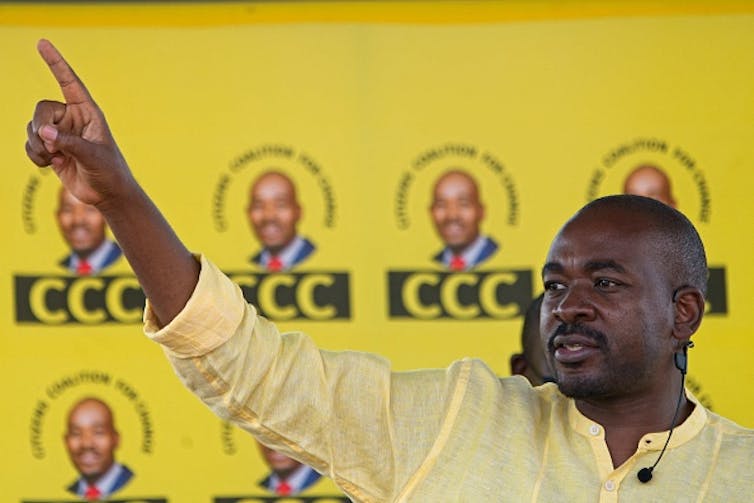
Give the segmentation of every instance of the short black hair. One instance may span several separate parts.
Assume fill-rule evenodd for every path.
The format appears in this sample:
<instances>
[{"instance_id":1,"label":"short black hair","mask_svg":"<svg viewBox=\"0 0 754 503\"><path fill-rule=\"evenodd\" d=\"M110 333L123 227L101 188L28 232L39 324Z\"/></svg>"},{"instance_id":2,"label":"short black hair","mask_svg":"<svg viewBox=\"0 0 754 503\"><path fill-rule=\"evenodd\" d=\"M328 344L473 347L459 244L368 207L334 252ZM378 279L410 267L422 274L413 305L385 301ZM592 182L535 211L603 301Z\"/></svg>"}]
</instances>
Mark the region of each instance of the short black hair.
<instances>
[{"instance_id":1,"label":"short black hair","mask_svg":"<svg viewBox=\"0 0 754 503\"><path fill-rule=\"evenodd\" d=\"M707 262L704 246L696 229L689 219L679 211L657 200L643 196L622 194L607 196L593 200L578 211L572 220L583 214L608 210L618 210L628 212L646 225L646 230L653 233L658 239L659 250L664 263L668 265L670 274L679 282L675 287L690 286L697 288L706 296L708 273Z\"/></svg>"}]
</instances>

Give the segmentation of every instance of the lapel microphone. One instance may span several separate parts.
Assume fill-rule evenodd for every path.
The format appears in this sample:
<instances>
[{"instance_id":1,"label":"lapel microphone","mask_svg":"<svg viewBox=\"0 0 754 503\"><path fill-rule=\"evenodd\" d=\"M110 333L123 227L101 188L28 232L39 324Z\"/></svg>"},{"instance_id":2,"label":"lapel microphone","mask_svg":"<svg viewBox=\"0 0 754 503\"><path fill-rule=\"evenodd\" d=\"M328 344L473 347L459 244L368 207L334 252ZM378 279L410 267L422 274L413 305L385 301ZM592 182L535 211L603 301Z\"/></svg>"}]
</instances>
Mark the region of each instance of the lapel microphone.
<instances>
[{"instance_id":1,"label":"lapel microphone","mask_svg":"<svg viewBox=\"0 0 754 503\"><path fill-rule=\"evenodd\" d=\"M669 433L665 443L655 463L650 467L645 467L639 470L637 477L641 483L648 483L653 477L653 471L663 456L669 443L671 437L676 423L685 388L685 377L687 372L688 360L687 352L690 347L694 345L692 341L687 341L683 346L682 351L674 353L674 362L676 367L682 373L682 380L679 394L673 418L671 422Z\"/></svg>"}]
</instances>

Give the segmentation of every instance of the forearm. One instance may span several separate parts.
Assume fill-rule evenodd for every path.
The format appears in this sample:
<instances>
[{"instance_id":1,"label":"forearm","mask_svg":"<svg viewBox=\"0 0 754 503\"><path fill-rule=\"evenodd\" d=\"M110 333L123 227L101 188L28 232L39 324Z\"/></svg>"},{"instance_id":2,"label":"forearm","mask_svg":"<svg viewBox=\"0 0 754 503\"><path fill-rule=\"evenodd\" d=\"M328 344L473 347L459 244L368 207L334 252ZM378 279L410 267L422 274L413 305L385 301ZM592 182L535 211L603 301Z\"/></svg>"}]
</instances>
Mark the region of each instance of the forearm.
<instances>
[{"instance_id":1,"label":"forearm","mask_svg":"<svg viewBox=\"0 0 754 503\"><path fill-rule=\"evenodd\" d=\"M141 187L134 181L129 181L119 195L103 201L98 207L105 217L142 287L161 326L166 325L182 310L198 282L199 264L183 244L160 212Z\"/></svg>"},{"instance_id":2,"label":"forearm","mask_svg":"<svg viewBox=\"0 0 754 503\"><path fill-rule=\"evenodd\" d=\"M105 217L148 297L159 325L163 326L168 323L183 309L198 281L199 265L180 241L159 211L135 180L111 133L104 116L84 85L56 48L48 40L40 40L37 48L61 87L65 102L45 100L38 102L32 119L27 125L26 152L32 162L41 167L51 166L67 191L81 202L96 206Z\"/></svg>"}]
</instances>

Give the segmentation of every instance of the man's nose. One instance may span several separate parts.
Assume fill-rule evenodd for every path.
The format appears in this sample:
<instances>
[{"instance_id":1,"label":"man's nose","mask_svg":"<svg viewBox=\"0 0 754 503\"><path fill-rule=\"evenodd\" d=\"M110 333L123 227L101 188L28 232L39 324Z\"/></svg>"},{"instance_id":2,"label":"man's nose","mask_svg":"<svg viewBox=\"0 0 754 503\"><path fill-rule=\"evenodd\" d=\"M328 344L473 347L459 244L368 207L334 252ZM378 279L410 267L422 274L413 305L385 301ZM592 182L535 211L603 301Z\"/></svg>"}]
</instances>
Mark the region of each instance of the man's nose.
<instances>
[{"instance_id":1,"label":"man's nose","mask_svg":"<svg viewBox=\"0 0 754 503\"><path fill-rule=\"evenodd\" d=\"M277 218L277 210L274 206L270 205L263 206L262 214L263 220L268 221L275 221Z\"/></svg>"},{"instance_id":2,"label":"man's nose","mask_svg":"<svg viewBox=\"0 0 754 503\"><path fill-rule=\"evenodd\" d=\"M457 205L455 204L450 204L446 206L445 210L446 214L446 218L449 220L457 220L459 213L459 209Z\"/></svg>"},{"instance_id":3,"label":"man's nose","mask_svg":"<svg viewBox=\"0 0 754 503\"><path fill-rule=\"evenodd\" d=\"M84 433L80 436L80 440L82 447L87 448L91 448L94 444L94 436L90 433Z\"/></svg>"},{"instance_id":4,"label":"man's nose","mask_svg":"<svg viewBox=\"0 0 754 503\"><path fill-rule=\"evenodd\" d=\"M72 215L72 220L74 224L78 225L83 223L86 219L86 210L82 208L77 208L73 210Z\"/></svg>"},{"instance_id":5,"label":"man's nose","mask_svg":"<svg viewBox=\"0 0 754 503\"><path fill-rule=\"evenodd\" d=\"M565 323L575 323L581 321L588 321L594 319L595 315L595 310L591 296L591 285L570 285L562 295L559 301L553 308L553 315L559 320Z\"/></svg>"}]
</instances>

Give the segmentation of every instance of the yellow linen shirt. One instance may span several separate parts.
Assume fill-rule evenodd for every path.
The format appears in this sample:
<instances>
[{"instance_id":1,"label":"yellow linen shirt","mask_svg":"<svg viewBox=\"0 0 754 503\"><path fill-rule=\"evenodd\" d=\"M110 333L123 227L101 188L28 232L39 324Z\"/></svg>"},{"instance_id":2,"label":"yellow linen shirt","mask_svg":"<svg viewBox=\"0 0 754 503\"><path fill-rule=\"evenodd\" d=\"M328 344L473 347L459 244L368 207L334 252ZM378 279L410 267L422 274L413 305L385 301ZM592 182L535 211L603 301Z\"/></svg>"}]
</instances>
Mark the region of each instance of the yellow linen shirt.
<instances>
[{"instance_id":1,"label":"yellow linen shirt","mask_svg":"<svg viewBox=\"0 0 754 503\"><path fill-rule=\"evenodd\" d=\"M182 381L221 418L233 420L271 447L310 465L333 479L353 500L367 502L413 501L418 502L554 501L583 502L723 502L754 501L754 431L743 428L707 410L692 397L696 406L690 417L675 429L667 451L649 483L643 484L635 476L640 468L653 465L667 437L667 431L644 435L634 455L618 468L613 468L601 426L579 413L572 400L562 395L553 383L533 389L522 377L499 378L479 360L459 360L446 369L392 372L386 359L366 353L319 351L303 333L282 334L245 302L240 289L203 257L199 282L183 311L168 325L160 330L149 307L145 314L145 332L163 346Z\"/></svg>"}]
</instances>

